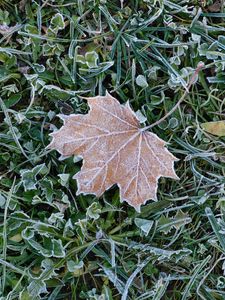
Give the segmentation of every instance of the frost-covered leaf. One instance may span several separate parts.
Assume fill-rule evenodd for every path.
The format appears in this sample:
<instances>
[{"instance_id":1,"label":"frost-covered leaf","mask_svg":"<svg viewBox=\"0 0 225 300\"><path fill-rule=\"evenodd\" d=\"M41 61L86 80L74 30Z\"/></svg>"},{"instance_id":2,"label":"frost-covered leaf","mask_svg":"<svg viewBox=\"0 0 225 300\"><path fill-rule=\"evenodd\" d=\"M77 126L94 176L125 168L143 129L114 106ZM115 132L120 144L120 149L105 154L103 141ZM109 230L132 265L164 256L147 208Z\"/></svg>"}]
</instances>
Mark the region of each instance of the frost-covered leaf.
<instances>
[{"instance_id":1,"label":"frost-covered leaf","mask_svg":"<svg viewBox=\"0 0 225 300\"><path fill-rule=\"evenodd\" d=\"M74 226L71 221L71 219L68 219L64 227L63 234L64 237L69 237L73 236L75 232L74 231Z\"/></svg>"},{"instance_id":2,"label":"frost-covered leaf","mask_svg":"<svg viewBox=\"0 0 225 300\"><path fill-rule=\"evenodd\" d=\"M98 66L97 64L98 58L98 54L94 51L90 51L92 52L87 52L85 55L85 59L86 63L89 68L94 68Z\"/></svg>"},{"instance_id":3,"label":"frost-covered leaf","mask_svg":"<svg viewBox=\"0 0 225 300\"><path fill-rule=\"evenodd\" d=\"M158 261L174 260L177 262L187 256L191 254L193 252L189 249L185 249L173 250L167 250L159 248L153 247L152 246L148 244L144 244L133 242L132 241L128 247L134 249L139 250L144 252L148 252L156 256Z\"/></svg>"},{"instance_id":4,"label":"frost-covered leaf","mask_svg":"<svg viewBox=\"0 0 225 300\"><path fill-rule=\"evenodd\" d=\"M64 29L65 27L64 19L62 14L58 13L56 14L54 14L56 15L52 17L51 22L51 29L60 30Z\"/></svg>"},{"instance_id":5,"label":"frost-covered leaf","mask_svg":"<svg viewBox=\"0 0 225 300\"><path fill-rule=\"evenodd\" d=\"M60 179L59 181L62 186L66 186L68 182L70 175L71 174L61 173L63 174L59 174L57 175L61 178Z\"/></svg>"},{"instance_id":6,"label":"frost-covered leaf","mask_svg":"<svg viewBox=\"0 0 225 300\"><path fill-rule=\"evenodd\" d=\"M206 56L207 59L217 59L221 52L217 51L218 50L218 43L217 41L213 43L212 43L209 47L207 43L202 43L198 49L200 56ZM222 52L221 55L223 55L223 53Z\"/></svg>"},{"instance_id":7,"label":"frost-covered leaf","mask_svg":"<svg viewBox=\"0 0 225 300\"><path fill-rule=\"evenodd\" d=\"M55 276L57 276L57 273L54 271L58 269L56 269L54 263L51 259L47 258L45 259L41 262L42 271L43 270L40 276L45 277L45 280L47 280Z\"/></svg>"},{"instance_id":8,"label":"frost-covered leaf","mask_svg":"<svg viewBox=\"0 0 225 300\"><path fill-rule=\"evenodd\" d=\"M136 84L141 87L144 88L148 87L148 84L146 79L145 76L141 75L138 75L136 79Z\"/></svg>"},{"instance_id":9,"label":"frost-covered leaf","mask_svg":"<svg viewBox=\"0 0 225 300\"><path fill-rule=\"evenodd\" d=\"M28 293L28 291L24 290L20 292L19 295L19 300L34 300L41 299L39 297L35 297L35 298Z\"/></svg>"},{"instance_id":10,"label":"frost-covered leaf","mask_svg":"<svg viewBox=\"0 0 225 300\"><path fill-rule=\"evenodd\" d=\"M163 215L162 214L158 221L159 230L164 233L166 234L170 232L172 228L171 222L170 218L167 217Z\"/></svg>"},{"instance_id":11,"label":"frost-covered leaf","mask_svg":"<svg viewBox=\"0 0 225 300\"><path fill-rule=\"evenodd\" d=\"M136 116L141 124L147 121L146 115L145 117L142 112L140 111L142 110L139 110L135 112Z\"/></svg>"},{"instance_id":12,"label":"frost-covered leaf","mask_svg":"<svg viewBox=\"0 0 225 300\"><path fill-rule=\"evenodd\" d=\"M76 262L72 260L68 260L70 261L67 261L67 267L69 271L70 272L74 272L78 270L83 268L84 264L83 261Z\"/></svg>"},{"instance_id":13,"label":"frost-covered leaf","mask_svg":"<svg viewBox=\"0 0 225 300\"><path fill-rule=\"evenodd\" d=\"M76 61L80 63L85 65L86 64L85 57L82 55L77 54L76 57Z\"/></svg>"},{"instance_id":14,"label":"frost-covered leaf","mask_svg":"<svg viewBox=\"0 0 225 300\"><path fill-rule=\"evenodd\" d=\"M182 226L191 222L193 220L189 217L188 213L184 213L182 210L178 210L175 216L175 217L172 218L173 224L173 225L177 230L182 227Z\"/></svg>"},{"instance_id":15,"label":"frost-covered leaf","mask_svg":"<svg viewBox=\"0 0 225 300\"><path fill-rule=\"evenodd\" d=\"M53 188L53 184L52 180L51 180L46 177L44 178L43 179L39 181L39 185L41 188L45 197L43 198L45 199L49 202L51 202L55 193L54 189Z\"/></svg>"},{"instance_id":16,"label":"frost-covered leaf","mask_svg":"<svg viewBox=\"0 0 225 300\"><path fill-rule=\"evenodd\" d=\"M21 170L20 172L21 178L25 191L32 190L36 189L37 181L36 175L41 174L43 175L48 173L48 169L45 164L35 166L33 169L29 169Z\"/></svg>"},{"instance_id":17,"label":"frost-covered leaf","mask_svg":"<svg viewBox=\"0 0 225 300\"><path fill-rule=\"evenodd\" d=\"M138 211L140 211L140 206L150 199L157 200L157 191L158 179L163 176L178 179L174 169L174 162L176 159L165 147L166 143L153 133L143 130L135 114L127 103L124 107L117 100L107 93L106 96L100 96L88 98L88 103L90 107L90 112L86 115L59 115L64 121L64 125L59 131L52 133L53 139L48 148L57 149L61 154L66 156L73 155L81 155L83 158L83 165L81 171L77 173L74 177L77 181L78 189L77 194L84 193L92 193L99 197L108 189L116 183L120 189L120 197L121 201L126 201Z\"/></svg>"},{"instance_id":18,"label":"frost-covered leaf","mask_svg":"<svg viewBox=\"0 0 225 300\"><path fill-rule=\"evenodd\" d=\"M55 268L54 263L51 259L47 258L44 258L41 263L41 267L38 267L38 273L36 269L32 270L29 270L29 275L32 279L39 280L37 279L41 280L44 276L45 280L47 280L51 279L53 277L57 276L57 273L54 271L59 269L57 268Z\"/></svg>"},{"instance_id":19,"label":"frost-covered leaf","mask_svg":"<svg viewBox=\"0 0 225 300\"><path fill-rule=\"evenodd\" d=\"M33 280L29 285L27 289L29 294L29 295L35 298L41 294L43 293L47 293L46 285L44 281L40 280Z\"/></svg>"},{"instance_id":20,"label":"frost-covered leaf","mask_svg":"<svg viewBox=\"0 0 225 300\"><path fill-rule=\"evenodd\" d=\"M23 239L28 240L34 237L34 230L32 226L28 226L22 231L22 235L21 235Z\"/></svg>"},{"instance_id":21,"label":"frost-covered leaf","mask_svg":"<svg viewBox=\"0 0 225 300\"><path fill-rule=\"evenodd\" d=\"M168 233L174 228L178 230L179 229L184 225L189 223L193 220L188 216L188 214L183 212L182 210L178 210L175 216L173 217L167 217L163 215L162 215L158 221L159 230L164 233L166 234Z\"/></svg>"},{"instance_id":22,"label":"frost-covered leaf","mask_svg":"<svg viewBox=\"0 0 225 300\"><path fill-rule=\"evenodd\" d=\"M144 234L145 235L147 236L152 227L154 222L150 220L138 218L135 218L134 221L136 226L141 229L141 230Z\"/></svg>"},{"instance_id":23,"label":"frost-covered leaf","mask_svg":"<svg viewBox=\"0 0 225 300\"><path fill-rule=\"evenodd\" d=\"M29 230L24 230L22 236L28 243L28 244L42 255L45 257L54 257L58 258L63 257L65 256L65 252L64 248L60 239L57 240L48 236L48 233L44 235L40 231L40 236L43 236L43 242L44 243L42 243L38 241L37 243L36 236L34 230L34 229L29 228Z\"/></svg>"},{"instance_id":24,"label":"frost-covered leaf","mask_svg":"<svg viewBox=\"0 0 225 300\"><path fill-rule=\"evenodd\" d=\"M224 289L225 287L225 277L224 276L220 276L217 278L217 282L216 287L219 289Z\"/></svg>"},{"instance_id":25,"label":"frost-covered leaf","mask_svg":"<svg viewBox=\"0 0 225 300\"><path fill-rule=\"evenodd\" d=\"M63 247L62 242L60 239L56 240L57 239L53 239L51 242L51 247L52 245L51 249L52 255L50 256L57 257L65 257L65 252Z\"/></svg>"},{"instance_id":26,"label":"frost-covered leaf","mask_svg":"<svg viewBox=\"0 0 225 300\"><path fill-rule=\"evenodd\" d=\"M30 219L30 217L22 211L16 211L11 214L11 217L13 221L9 226L10 230L14 230L22 227L22 225L26 225L27 221L28 223Z\"/></svg>"},{"instance_id":27,"label":"frost-covered leaf","mask_svg":"<svg viewBox=\"0 0 225 300\"><path fill-rule=\"evenodd\" d=\"M86 216L91 219L97 220L100 216L101 210L99 204L95 202L93 202L87 209Z\"/></svg>"},{"instance_id":28,"label":"frost-covered leaf","mask_svg":"<svg viewBox=\"0 0 225 300\"><path fill-rule=\"evenodd\" d=\"M48 218L48 222L49 224L57 226L58 222L59 224L62 223L64 220L64 214L60 212L56 212L58 213L52 213L50 217Z\"/></svg>"}]
</instances>

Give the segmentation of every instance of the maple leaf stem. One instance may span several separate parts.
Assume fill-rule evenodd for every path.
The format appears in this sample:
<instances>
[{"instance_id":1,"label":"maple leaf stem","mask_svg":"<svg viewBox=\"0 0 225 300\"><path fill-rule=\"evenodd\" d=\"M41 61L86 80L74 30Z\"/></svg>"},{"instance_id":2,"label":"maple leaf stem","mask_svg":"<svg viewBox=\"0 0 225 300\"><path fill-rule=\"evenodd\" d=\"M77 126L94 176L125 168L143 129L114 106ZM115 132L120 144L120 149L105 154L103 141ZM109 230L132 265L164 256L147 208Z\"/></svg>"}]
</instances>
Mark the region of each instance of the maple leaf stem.
<instances>
[{"instance_id":1,"label":"maple leaf stem","mask_svg":"<svg viewBox=\"0 0 225 300\"><path fill-rule=\"evenodd\" d=\"M200 71L204 67L204 63L200 62L202 63L199 63L194 73L191 78L187 87L184 93L174 107L160 119L154 123L141 129L141 131L145 131L149 129L153 128L153 127L158 125L176 111L176 110L180 105L189 93L190 88L193 84L197 76Z\"/></svg>"}]
</instances>

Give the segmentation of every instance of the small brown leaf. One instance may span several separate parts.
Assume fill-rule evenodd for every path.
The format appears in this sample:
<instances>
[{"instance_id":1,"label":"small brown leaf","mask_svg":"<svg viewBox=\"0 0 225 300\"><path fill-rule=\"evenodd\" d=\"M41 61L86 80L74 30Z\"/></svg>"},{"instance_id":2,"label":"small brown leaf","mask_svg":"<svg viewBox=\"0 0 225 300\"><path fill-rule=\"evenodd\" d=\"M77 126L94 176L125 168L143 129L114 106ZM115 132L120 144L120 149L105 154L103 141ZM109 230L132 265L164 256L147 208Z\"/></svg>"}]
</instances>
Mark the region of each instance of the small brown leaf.
<instances>
[{"instance_id":1,"label":"small brown leaf","mask_svg":"<svg viewBox=\"0 0 225 300\"><path fill-rule=\"evenodd\" d=\"M225 121L216 121L214 122L210 122L202 123L201 126L203 130L207 132L216 136L225 136Z\"/></svg>"},{"instance_id":2,"label":"small brown leaf","mask_svg":"<svg viewBox=\"0 0 225 300\"><path fill-rule=\"evenodd\" d=\"M221 10L222 5L222 1L220 0L215 1L212 5L211 5L207 7L207 10L210 12L214 12L212 13L216 12L220 12Z\"/></svg>"},{"instance_id":3,"label":"small brown leaf","mask_svg":"<svg viewBox=\"0 0 225 300\"><path fill-rule=\"evenodd\" d=\"M94 194L99 197L108 189L115 184L119 185L121 201L126 201L138 211L140 211L140 205L151 199L157 201L157 191L158 181L161 176L178 179L174 169L174 163L177 159L165 148L166 143L153 133L145 131L140 126L140 124L135 114L131 109L128 103L124 106L120 104L117 100L107 93L106 96L100 96L87 98L90 109L89 113L85 115L73 114L69 116L63 115L59 116L64 120L64 124L59 131L52 133L53 139L48 148L55 149L59 151L63 156L78 155L83 156L83 165L80 171L74 177L77 181L78 189L77 194L81 193L85 194L89 193Z\"/></svg>"}]
</instances>

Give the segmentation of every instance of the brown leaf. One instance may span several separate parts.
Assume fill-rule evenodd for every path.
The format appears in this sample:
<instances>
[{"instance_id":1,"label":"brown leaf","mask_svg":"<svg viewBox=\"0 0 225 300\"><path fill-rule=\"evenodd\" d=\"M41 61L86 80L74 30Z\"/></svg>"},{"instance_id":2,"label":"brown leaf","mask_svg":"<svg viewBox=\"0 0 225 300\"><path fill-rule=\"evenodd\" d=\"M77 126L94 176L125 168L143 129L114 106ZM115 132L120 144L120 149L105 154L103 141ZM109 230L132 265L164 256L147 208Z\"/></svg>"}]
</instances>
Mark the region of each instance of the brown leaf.
<instances>
[{"instance_id":1,"label":"brown leaf","mask_svg":"<svg viewBox=\"0 0 225 300\"><path fill-rule=\"evenodd\" d=\"M212 5L211 5L207 7L207 10L211 12L220 12L222 4L222 1L220 0L215 1Z\"/></svg>"},{"instance_id":2,"label":"brown leaf","mask_svg":"<svg viewBox=\"0 0 225 300\"><path fill-rule=\"evenodd\" d=\"M78 189L77 194L81 193L85 194L89 193L94 194L99 197L108 189L116 183L120 189L120 197L121 201L126 201L138 211L140 211L140 205L151 199L157 201L157 191L158 181L161 176L178 179L174 169L174 163L177 159L165 148L166 142L162 140L156 135L150 132L145 131L141 128L138 120L128 103L124 106L120 104L117 100L107 93L106 96L100 96L87 98L90 109L89 113L85 115L73 114L69 116L63 115L59 116L64 120L64 124L59 131L52 133L53 139L48 148L55 149L59 151L63 156L78 155L83 156L83 165L80 171L74 177L77 181Z\"/></svg>"},{"instance_id":3,"label":"brown leaf","mask_svg":"<svg viewBox=\"0 0 225 300\"><path fill-rule=\"evenodd\" d=\"M215 122L210 122L202 123L201 126L203 130L207 132L216 136L221 136L219 137L225 136L225 121L213 121Z\"/></svg>"}]
</instances>

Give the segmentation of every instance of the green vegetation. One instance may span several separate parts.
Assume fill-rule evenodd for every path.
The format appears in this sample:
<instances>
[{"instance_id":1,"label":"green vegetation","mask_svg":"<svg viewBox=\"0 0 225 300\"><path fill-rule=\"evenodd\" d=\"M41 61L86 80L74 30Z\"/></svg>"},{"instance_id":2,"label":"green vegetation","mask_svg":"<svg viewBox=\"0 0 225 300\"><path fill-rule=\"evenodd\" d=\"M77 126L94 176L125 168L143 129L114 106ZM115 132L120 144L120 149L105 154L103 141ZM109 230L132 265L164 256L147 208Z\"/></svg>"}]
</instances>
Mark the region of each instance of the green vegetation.
<instances>
[{"instance_id":1,"label":"green vegetation","mask_svg":"<svg viewBox=\"0 0 225 300\"><path fill-rule=\"evenodd\" d=\"M201 123L224 120L225 56L225 14L223 1L171 0L75 0L35 0L10 1L2 0L0 4L0 98L1 115L0 134L0 269L1 275L0 300L77 299L87 299L184 300L188 299L221 300L225 298L225 137L208 134L201 128ZM120 203L117 187L113 187L99 199L91 195L76 196L76 182L71 178L80 169L81 163L77 157L60 158L58 152L45 150L50 141L49 133L63 125L56 114L86 113L88 108L82 96L105 95L106 89L122 103L129 101L134 110L141 112L146 126L157 121L173 108L185 92L190 79L200 61L205 65L198 75L187 96L176 111L164 121L151 130L167 142L169 150L180 159L175 165L180 181L161 178L158 193L158 202L150 201L142 207L140 215L125 203Z\"/></svg>"}]
</instances>

